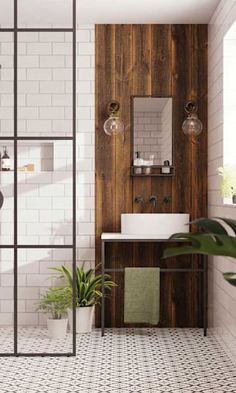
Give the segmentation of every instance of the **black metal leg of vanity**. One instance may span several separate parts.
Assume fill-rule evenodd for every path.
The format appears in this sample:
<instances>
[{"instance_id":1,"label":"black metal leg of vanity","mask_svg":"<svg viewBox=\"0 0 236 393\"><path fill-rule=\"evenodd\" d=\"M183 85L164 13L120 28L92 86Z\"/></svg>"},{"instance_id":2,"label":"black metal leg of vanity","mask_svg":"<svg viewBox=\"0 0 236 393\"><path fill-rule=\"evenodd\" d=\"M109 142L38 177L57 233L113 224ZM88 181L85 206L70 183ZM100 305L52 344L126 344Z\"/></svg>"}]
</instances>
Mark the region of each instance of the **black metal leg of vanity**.
<instances>
[{"instance_id":1,"label":"black metal leg of vanity","mask_svg":"<svg viewBox=\"0 0 236 393\"><path fill-rule=\"evenodd\" d=\"M102 294L101 305L101 335L104 336L104 332L105 316L105 296L104 298L105 292L104 283L105 265L105 242L106 241L102 240L101 245L101 261L102 267L101 265L102 282L102 286L101 290Z\"/></svg>"},{"instance_id":2,"label":"black metal leg of vanity","mask_svg":"<svg viewBox=\"0 0 236 393\"><path fill-rule=\"evenodd\" d=\"M203 256L203 322L204 336L207 336L208 318L208 260L206 256Z\"/></svg>"}]
</instances>

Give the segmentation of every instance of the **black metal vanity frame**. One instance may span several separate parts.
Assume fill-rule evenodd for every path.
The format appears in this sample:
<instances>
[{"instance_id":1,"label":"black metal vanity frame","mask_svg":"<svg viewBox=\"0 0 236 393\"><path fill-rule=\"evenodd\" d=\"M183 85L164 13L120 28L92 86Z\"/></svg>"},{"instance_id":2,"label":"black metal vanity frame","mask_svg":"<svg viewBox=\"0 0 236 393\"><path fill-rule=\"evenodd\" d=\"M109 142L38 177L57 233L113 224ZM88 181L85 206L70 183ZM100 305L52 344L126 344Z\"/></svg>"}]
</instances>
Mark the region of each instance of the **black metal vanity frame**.
<instances>
[{"instance_id":1,"label":"black metal vanity frame","mask_svg":"<svg viewBox=\"0 0 236 393\"><path fill-rule=\"evenodd\" d=\"M180 243L186 242L186 240L178 239L179 240L159 239L142 239L138 238L126 239L105 239L101 238L101 263L102 285L101 318L101 335L104 336L105 332L105 299L104 276L106 273L119 272L124 272L124 268L106 268L105 261L106 263L106 243L120 243L124 242L127 243L134 243L139 242L143 243L148 242L168 243L172 242L176 243L182 242ZM199 272L203 274L202 296L203 307L202 308L203 326L203 330L204 336L207 336L208 318L207 319L208 307L208 261L206 255L201 255L201 260L203 267L198 269L186 268L161 268L159 272L178 273L195 272Z\"/></svg>"},{"instance_id":2,"label":"black metal vanity frame","mask_svg":"<svg viewBox=\"0 0 236 393\"><path fill-rule=\"evenodd\" d=\"M19 356L35 357L36 356L50 356L54 357L63 356L76 356L76 320L75 316L76 310L76 223L76 0L71 0L72 10L72 23L70 28L18 28L18 0L14 0L14 26L11 28L0 28L0 32L6 32L13 33L14 51L13 57L14 61L14 79L13 83L14 101L14 131L13 136L0 136L0 140L4 140L13 141L14 145L14 241L12 245L5 244L0 244L0 249L14 249L14 347L13 352L7 353L1 353L0 347L0 357ZM18 245L18 223L17 218L18 214L17 191L18 180L17 171L17 163L18 141L25 141L61 140L68 140L72 142L72 213L72 244L64 245L41 244L34 245L30 244ZM18 351L18 261L18 249L72 249L73 292L73 318L72 341L72 351L67 353L49 353L45 352L41 353L26 352L26 353ZM67 32L72 34L72 66L71 70L72 74L72 136L47 136L43 137L27 136L18 136L18 80L17 76L18 72L18 32Z\"/></svg>"}]
</instances>

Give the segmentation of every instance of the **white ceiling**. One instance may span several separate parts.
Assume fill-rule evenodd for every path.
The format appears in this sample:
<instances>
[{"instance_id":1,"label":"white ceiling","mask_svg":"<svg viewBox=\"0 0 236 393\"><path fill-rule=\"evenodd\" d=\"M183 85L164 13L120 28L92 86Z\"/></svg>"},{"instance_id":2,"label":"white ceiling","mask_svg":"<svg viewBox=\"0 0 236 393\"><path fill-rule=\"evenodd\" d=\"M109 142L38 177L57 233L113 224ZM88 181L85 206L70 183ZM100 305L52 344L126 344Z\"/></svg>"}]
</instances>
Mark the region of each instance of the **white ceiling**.
<instances>
[{"instance_id":1,"label":"white ceiling","mask_svg":"<svg viewBox=\"0 0 236 393\"><path fill-rule=\"evenodd\" d=\"M77 0L77 23L84 24L94 24L105 23L109 24L118 23L144 23L164 24L167 23L208 23L220 0ZM43 27L53 24L54 26L67 27L71 25L72 6L71 8L72 0L18 0L18 19L21 26L28 25L34 27ZM12 10L13 0L0 0L0 23L2 26L10 26L13 21L13 14Z\"/></svg>"},{"instance_id":2,"label":"white ceiling","mask_svg":"<svg viewBox=\"0 0 236 393\"><path fill-rule=\"evenodd\" d=\"M148 23L160 24L177 23L208 23L220 0L78 0L78 19L79 23L106 23L110 24L115 23L139 23L143 24Z\"/></svg>"}]
</instances>

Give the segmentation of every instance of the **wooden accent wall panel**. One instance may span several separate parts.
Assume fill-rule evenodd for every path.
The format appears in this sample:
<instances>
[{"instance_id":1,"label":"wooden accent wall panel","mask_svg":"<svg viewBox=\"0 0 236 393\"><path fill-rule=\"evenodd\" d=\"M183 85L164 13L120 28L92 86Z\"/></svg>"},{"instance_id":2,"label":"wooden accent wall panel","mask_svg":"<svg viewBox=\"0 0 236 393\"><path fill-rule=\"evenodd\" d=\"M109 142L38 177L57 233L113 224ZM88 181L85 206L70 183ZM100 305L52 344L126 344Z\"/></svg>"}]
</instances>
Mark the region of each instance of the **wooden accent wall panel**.
<instances>
[{"instance_id":1,"label":"wooden accent wall panel","mask_svg":"<svg viewBox=\"0 0 236 393\"><path fill-rule=\"evenodd\" d=\"M120 213L145 212L189 212L192 219L206 215L207 201L207 25L96 25L96 32L96 241L96 263L100 263L100 237L102 232L120 231ZM146 177L130 177L132 158L131 95L173 96L173 149L176 177ZM163 273L161 277L161 317L160 326L192 327L201 326L202 322L201 316L200 295L201 277L197 274ZM199 262L198 257L185 256L162 261L161 257L164 245L151 243L145 244L110 244L107 248L107 267L140 266L163 266L182 267L197 266ZM112 278L119 284L106 303L106 326L123 326L123 273L116 273ZM205 129L196 142L182 134L181 126L185 116L184 103L190 99L195 99L198 103L199 109L198 113ZM118 100L121 105L120 115L125 124L125 143L118 137L108 137L103 130L103 124L106 118L106 105L112 99ZM158 195L158 204L155 210L148 201L151 194ZM134 204L134 196L142 194L146 203L142 205ZM171 195L171 203L166 205L161 201L165 195ZM96 326L100 325L99 309L96 318Z\"/></svg>"}]
</instances>

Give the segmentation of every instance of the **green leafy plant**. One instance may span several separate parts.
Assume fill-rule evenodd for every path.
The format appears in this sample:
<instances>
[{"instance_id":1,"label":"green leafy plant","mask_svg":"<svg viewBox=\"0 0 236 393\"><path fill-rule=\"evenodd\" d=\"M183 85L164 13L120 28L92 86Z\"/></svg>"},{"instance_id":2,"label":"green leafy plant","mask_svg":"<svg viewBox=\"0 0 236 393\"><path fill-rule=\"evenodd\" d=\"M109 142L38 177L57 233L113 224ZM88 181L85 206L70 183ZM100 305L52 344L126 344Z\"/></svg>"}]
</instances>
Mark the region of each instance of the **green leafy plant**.
<instances>
[{"instance_id":1,"label":"green leafy plant","mask_svg":"<svg viewBox=\"0 0 236 393\"><path fill-rule=\"evenodd\" d=\"M204 232L179 233L173 234L169 239L175 240L182 239L189 243L188 245L177 247L171 247L164 250L163 258L172 257L185 254L201 254L217 256L224 256L236 258L236 220L224 218L215 219L205 218L199 218L189 223L192 224L196 224ZM236 286L236 273L229 272L223 274L225 279L232 285ZM230 235L221 223L222 221L229 226L234 232L234 236Z\"/></svg>"},{"instance_id":2,"label":"green leafy plant","mask_svg":"<svg viewBox=\"0 0 236 393\"><path fill-rule=\"evenodd\" d=\"M61 287L54 287L47 290L42 296L40 300L38 310L44 313L50 313L52 317L52 319L62 319L68 307L71 307L71 298L70 298L68 289L60 286Z\"/></svg>"},{"instance_id":3,"label":"green leafy plant","mask_svg":"<svg viewBox=\"0 0 236 393\"><path fill-rule=\"evenodd\" d=\"M232 166L224 166L226 167L222 167L218 168L218 174L223 177L221 184L221 191L223 196L225 197L229 197L235 195L236 195L236 167Z\"/></svg>"},{"instance_id":4,"label":"green leafy plant","mask_svg":"<svg viewBox=\"0 0 236 393\"><path fill-rule=\"evenodd\" d=\"M227 273L223 273L223 275L226 281L227 281L232 285L236 287L236 273L228 272Z\"/></svg>"},{"instance_id":5,"label":"green leafy plant","mask_svg":"<svg viewBox=\"0 0 236 393\"><path fill-rule=\"evenodd\" d=\"M84 265L81 267L76 267L76 307L88 307L100 303L100 299L102 298L101 285L102 287L102 275L95 275L95 269L84 270ZM51 269L56 271L60 273L60 278L64 280L65 289L66 287L70 294L70 299L72 302L73 286L73 274L71 268L63 265L56 267L51 267ZM110 290L117 285L114 282L110 280L110 275L104 274L104 288Z\"/></svg>"}]
</instances>

